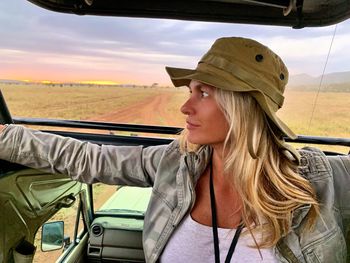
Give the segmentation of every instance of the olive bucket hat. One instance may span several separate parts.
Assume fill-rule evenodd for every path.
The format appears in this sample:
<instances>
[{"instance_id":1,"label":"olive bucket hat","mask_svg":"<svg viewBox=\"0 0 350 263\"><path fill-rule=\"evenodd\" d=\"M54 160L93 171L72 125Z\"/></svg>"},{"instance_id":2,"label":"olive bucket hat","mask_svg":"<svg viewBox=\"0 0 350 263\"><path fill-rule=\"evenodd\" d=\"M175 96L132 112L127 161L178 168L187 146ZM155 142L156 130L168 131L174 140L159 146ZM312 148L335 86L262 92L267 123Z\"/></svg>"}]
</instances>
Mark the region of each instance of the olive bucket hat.
<instances>
[{"instance_id":1,"label":"olive bucket hat","mask_svg":"<svg viewBox=\"0 0 350 263\"><path fill-rule=\"evenodd\" d=\"M297 137L285 123L280 120L276 114L277 110L282 107L284 99L283 93L288 80L288 71L281 58L268 48L255 40L238 37L227 37L217 39L210 49L199 61L196 69L189 69L165 67L175 87L188 86L193 79L215 87L226 90L240 92L249 92L256 100L266 114L269 127L273 134L281 141L283 135L293 139ZM290 150L288 146L281 142L281 147ZM295 155L293 150L290 151Z\"/></svg>"}]
</instances>

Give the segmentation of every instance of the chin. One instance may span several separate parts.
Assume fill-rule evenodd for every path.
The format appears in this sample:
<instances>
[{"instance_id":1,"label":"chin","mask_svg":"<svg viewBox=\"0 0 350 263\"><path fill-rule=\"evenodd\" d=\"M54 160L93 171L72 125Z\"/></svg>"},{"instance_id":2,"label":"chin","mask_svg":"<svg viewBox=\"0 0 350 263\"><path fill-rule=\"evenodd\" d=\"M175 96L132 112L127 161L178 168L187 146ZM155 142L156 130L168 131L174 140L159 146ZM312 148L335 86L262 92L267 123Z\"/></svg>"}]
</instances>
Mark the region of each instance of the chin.
<instances>
[{"instance_id":1,"label":"chin","mask_svg":"<svg viewBox=\"0 0 350 263\"><path fill-rule=\"evenodd\" d=\"M186 138L189 143L197 145L213 145L224 144L225 138L216 138L212 136L202 136L204 137L196 136L192 135L189 133Z\"/></svg>"},{"instance_id":2,"label":"chin","mask_svg":"<svg viewBox=\"0 0 350 263\"><path fill-rule=\"evenodd\" d=\"M208 143L208 141L197 137L192 136L188 136L187 139L188 142L192 144L203 145L209 144Z\"/></svg>"}]
</instances>

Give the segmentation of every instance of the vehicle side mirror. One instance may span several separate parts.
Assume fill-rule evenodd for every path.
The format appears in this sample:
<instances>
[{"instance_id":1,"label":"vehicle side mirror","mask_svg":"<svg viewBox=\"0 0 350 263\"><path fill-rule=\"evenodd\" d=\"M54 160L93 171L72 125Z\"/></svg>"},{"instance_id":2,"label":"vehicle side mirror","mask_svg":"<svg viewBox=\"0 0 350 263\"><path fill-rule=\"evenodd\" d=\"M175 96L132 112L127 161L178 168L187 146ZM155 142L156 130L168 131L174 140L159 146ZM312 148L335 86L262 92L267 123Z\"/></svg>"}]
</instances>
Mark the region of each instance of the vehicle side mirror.
<instances>
[{"instance_id":1,"label":"vehicle side mirror","mask_svg":"<svg viewBox=\"0 0 350 263\"><path fill-rule=\"evenodd\" d=\"M46 252L49 251L57 250L62 248L64 243L64 222L62 221L57 221L53 222L45 223L42 227L41 247L42 251Z\"/></svg>"}]
</instances>

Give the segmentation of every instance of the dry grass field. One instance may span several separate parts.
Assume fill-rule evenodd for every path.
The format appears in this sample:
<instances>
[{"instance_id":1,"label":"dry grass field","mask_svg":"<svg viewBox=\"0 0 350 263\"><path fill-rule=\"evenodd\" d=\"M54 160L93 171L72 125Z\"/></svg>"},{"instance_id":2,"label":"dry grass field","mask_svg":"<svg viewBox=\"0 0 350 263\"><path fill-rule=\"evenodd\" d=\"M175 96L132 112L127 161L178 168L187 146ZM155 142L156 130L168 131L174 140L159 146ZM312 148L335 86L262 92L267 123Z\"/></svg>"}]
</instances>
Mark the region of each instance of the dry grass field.
<instances>
[{"instance_id":1,"label":"dry grass field","mask_svg":"<svg viewBox=\"0 0 350 263\"><path fill-rule=\"evenodd\" d=\"M329 136L350 138L350 93L334 92L323 92L319 93L316 104L314 105L315 102L316 92L292 91L287 91L285 95L286 98L284 107L280 110L279 115L296 133L306 135ZM314 115L310 124L310 120L312 113L314 107Z\"/></svg>"},{"instance_id":2,"label":"dry grass field","mask_svg":"<svg viewBox=\"0 0 350 263\"><path fill-rule=\"evenodd\" d=\"M2 85L1 89L9 106L10 112L14 116L84 120L89 120L126 123L178 126L183 126L184 118L178 109L188 96L187 89L165 88L158 87L152 88L139 87L131 88L100 86L87 87L83 86L64 87L41 85ZM350 138L350 93L344 92L320 92L314 109L313 109L316 96L316 91L309 91L287 90L284 107L277 113L297 134L306 135L341 137ZM346 153L349 149L344 147L334 148ZM312 122L309 121L314 110ZM322 149L331 149L327 146Z\"/></svg>"},{"instance_id":3,"label":"dry grass field","mask_svg":"<svg viewBox=\"0 0 350 263\"><path fill-rule=\"evenodd\" d=\"M4 95L12 116L31 117L84 120L110 112L118 108L125 107L140 101L148 97L154 96L157 92L155 89L135 88L125 89L127 88L103 87L88 87L84 86L68 87L53 87L46 85L3 85L1 89Z\"/></svg>"}]
</instances>

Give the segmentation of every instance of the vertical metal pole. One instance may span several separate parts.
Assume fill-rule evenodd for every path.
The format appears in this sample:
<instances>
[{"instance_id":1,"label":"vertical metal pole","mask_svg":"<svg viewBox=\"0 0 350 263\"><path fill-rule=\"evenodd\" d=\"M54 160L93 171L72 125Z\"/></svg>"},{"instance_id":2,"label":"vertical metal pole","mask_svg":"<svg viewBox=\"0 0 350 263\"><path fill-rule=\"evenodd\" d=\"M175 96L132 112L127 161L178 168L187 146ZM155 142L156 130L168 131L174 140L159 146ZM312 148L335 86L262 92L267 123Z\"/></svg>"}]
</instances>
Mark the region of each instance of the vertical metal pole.
<instances>
[{"instance_id":1,"label":"vertical metal pole","mask_svg":"<svg viewBox=\"0 0 350 263\"><path fill-rule=\"evenodd\" d=\"M13 123L13 121L12 119L9 111L4 98L2 93L0 89L0 123L3 124L8 124Z\"/></svg>"}]
</instances>

